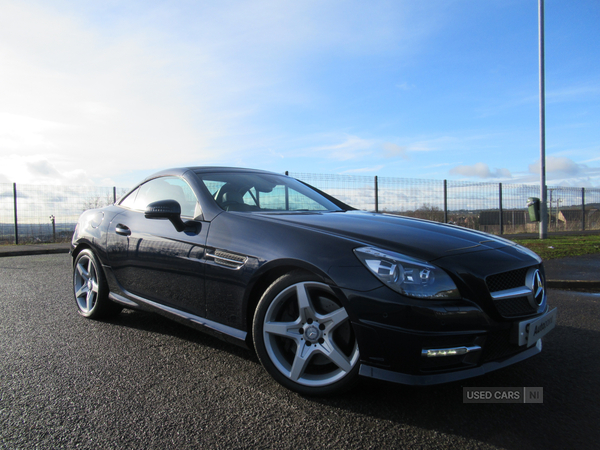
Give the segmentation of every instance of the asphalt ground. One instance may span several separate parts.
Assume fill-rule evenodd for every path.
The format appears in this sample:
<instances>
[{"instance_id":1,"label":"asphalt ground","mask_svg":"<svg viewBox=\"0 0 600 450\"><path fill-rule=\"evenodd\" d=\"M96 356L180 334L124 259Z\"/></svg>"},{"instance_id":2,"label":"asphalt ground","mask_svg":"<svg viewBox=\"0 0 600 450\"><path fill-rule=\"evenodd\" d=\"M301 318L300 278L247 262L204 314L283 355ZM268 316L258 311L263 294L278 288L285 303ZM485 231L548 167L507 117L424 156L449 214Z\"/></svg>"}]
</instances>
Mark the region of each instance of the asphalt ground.
<instances>
[{"instance_id":1,"label":"asphalt ground","mask_svg":"<svg viewBox=\"0 0 600 450\"><path fill-rule=\"evenodd\" d=\"M600 345L600 295L549 290L550 305L559 307L558 325L545 339L542 354L521 363L477 378L438 386L416 388L364 379L354 391L333 398L304 398L281 387L265 373L254 354L153 314L126 310L109 323L85 319L76 312L71 285L71 264L68 254L0 258L0 449L186 449L190 448L343 449L395 448L436 449L521 449L598 448L600 440ZM463 387L543 387L543 404L463 404Z\"/></svg>"}]
</instances>

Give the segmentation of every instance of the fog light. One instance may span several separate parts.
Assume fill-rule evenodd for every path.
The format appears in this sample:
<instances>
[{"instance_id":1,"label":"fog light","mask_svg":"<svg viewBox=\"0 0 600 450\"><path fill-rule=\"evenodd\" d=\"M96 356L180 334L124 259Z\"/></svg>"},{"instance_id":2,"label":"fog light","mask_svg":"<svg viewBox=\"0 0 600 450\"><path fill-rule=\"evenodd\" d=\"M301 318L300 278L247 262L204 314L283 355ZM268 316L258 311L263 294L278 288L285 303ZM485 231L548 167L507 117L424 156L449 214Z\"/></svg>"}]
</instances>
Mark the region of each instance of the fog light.
<instances>
[{"instance_id":1,"label":"fog light","mask_svg":"<svg viewBox=\"0 0 600 450\"><path fill-rule=\"evenodd\" d=\"M481 346L471 346L469 347L464 346L460 347L449 348L435 349L422 349L422 357L426 357L428 358L435 357L454 356L467 354L467 353L481 350Z\"/></svg>"}]
</instances>

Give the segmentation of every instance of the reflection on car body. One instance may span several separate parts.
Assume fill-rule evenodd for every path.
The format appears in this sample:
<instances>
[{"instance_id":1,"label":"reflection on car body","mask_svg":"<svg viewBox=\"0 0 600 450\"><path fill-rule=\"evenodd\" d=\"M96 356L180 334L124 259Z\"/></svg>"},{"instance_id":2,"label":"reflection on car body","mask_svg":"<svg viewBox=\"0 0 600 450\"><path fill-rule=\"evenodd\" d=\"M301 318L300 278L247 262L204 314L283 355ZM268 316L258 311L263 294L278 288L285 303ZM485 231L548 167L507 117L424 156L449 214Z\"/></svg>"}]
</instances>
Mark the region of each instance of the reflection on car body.
<instances>
[{"instance_id":1,"label":"reflection on car body","mask_svg":"<svg viewBox=\"0 0 600 450\"><path fill-rule=\"evenodd\" d=\"M407 384L435 384L471 377L521 361L542 351L541 338L555 326L556 310L548 310L543 265L539 256L505 239L451 225L397 216L358 211L331 196L290 177L257 170L215 167L193 167L162 171L144 180L115 205L82 214L72 240L74 294L81 315L97 319L119 314L123 307L153 311L242 346L253 347L267 372L281 384L302 394L323 395L351 388L360 375ZM528 328L537 325L533 334Z\"/></svg>"}]
</instances>

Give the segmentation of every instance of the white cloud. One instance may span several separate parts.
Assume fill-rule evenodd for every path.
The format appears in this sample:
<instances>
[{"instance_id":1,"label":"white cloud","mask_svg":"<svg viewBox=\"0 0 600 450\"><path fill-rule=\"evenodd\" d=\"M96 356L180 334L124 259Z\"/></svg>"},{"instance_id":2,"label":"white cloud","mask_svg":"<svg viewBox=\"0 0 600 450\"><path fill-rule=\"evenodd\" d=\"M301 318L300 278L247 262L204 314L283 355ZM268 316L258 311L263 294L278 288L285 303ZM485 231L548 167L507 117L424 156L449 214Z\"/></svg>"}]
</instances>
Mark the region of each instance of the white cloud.
<instances>
[{"instance_id":1,"label":"white cloud","mask_svg":"<svg viewBox=\"0 0 600 450\"><path fill-rule=\"evenodd\" d=\"M321 146L313 149L313 152L331 159L341 161L345 161L363 158L371 154L375 142L355 136L346 136L343 142L331 145Z\"/></svg>"},{"instance_id":2,"label":"white cloud","mask_svg":"<svg viewBox=\"0 0 600 450\"><path fill-rule=\"evenodd\" d=\"M586 187L596 187L600 186L600 167L591 167L586 164L578 163L569 158L564 157L546 156L546 179L548 184L557 184L563 186ZM538 179L540 171L540 160L528 166L531 180Z\"/></svg>"},{"instance_id":3,"label":"white cloud","mask_svg":"<svg viewBox=\"0 0 600 450\"><path fill-rule=\"evenodd\" d=\"M70 128L69 125L59 122L3 112L0 112L0 148L26 153L32 149L37 149L52 150L54 147L49 136L58 132L66 131Z\"/></svg>"},{"instance_id":4,"label":"white cloud","mask_svg":"<svg viewBox=\"0 0 600 450\"><path fill-rule=\"evenodd\" d=\"M600 157L596 157L596 158L589 159L584 161L581 162L583 163L587 163L591 162L600 161ZM599 152L600 150L600 149L598 150Z\"/></svg>"},{"instance_id":5,"label":"white cloud","mask_svg":"<svg viewBox=\"0 0 600 450\"><path fill-rule=\"evenodd\" d=\"M358 1L272 0L213 2L100 2L61 0L55 2L0 0L0 85L11 89L0 89L0 181L76 183L133 183L124 176L145 175L160 168L192 164L246 165L274 170L304 170L327 171L333 161L341 161L342 169L359 173L381 168L384 172L419 177L417 163L455 166L453 174L468 177L517 179L506 169L490 169L486 164L463 165L467 155L505 148L512 166L528 164L511 160L522 158L505 138L515 132L501 124L480 129L475 119L470 130L460 128L466 121L460 110L446 122L444 108L436 108L435 120L403 120L401 111L411 111L411 101L427 106L430 61L435 61L436 70L448 62L436 60L430 36L443 37L445 28L456 16L447 8L439 8L439 2L377 1L367 4ZM560 83L556 86L573 86L547 94L548 101L594 98L600 91L583 73L584 84ZM599 177L592 168L574 161L549 162L549 179ZM595 151L587 151L581 160L594 166ZM414 79L424 96L413 101ZM496 115L498 100L489 96ZM377 82L377 92L364 87ZM523 178L535 179L535 174L524 173ZM591 146L585 142L576 144L589 150ZM395 97L378 98L379 93Z\"/></svg>"},{"instance_id":6,"label":"white cloud","mask_svg":"<svg viewBox=\"0 0 600 450\"><path fill-rule=\"evenodd\" d=\"M393 143L384 143L383 145L384 151L385 149L384 157L389 158L394 158L399 157L403 159L408 159L407 148Z\"/></svg>"},{"instance_id":7,"label":"white cloud","mask_svg":"<svg viewBox=\"0 0 600 450\"><path fill-rule=\"evenodd\" d=\"M60 174L73 173L85 174L88 179L130 171L143 166L155 168L180 164L188 159L192 152L202 158L210 159L210 154L202 152L206 139L197 132L190 122L191 107L184 99L177 80L164 69L170 60L164 48L157 48L151 51L143 40L134 38L119 41L99 35L81 20L21 4L9 4L0 19L0 53L3 58L0 85L12 87L0 92L0 144L3 157L22 155L51 160L56 170L57 181L61 179ZM3 165L1 170L10 180L16 175Z\"/></svg>"},{"instance_id":8,"label":"white cloud","mask_svg":"<svg viewBox=\"0 0 600 450\"><path fill-rule=\"evenodd\" d=\"M187 164L207 164L243 160L251 151L267 158L270 129L257 129L256 122L271 123L262 113L272 107L314 106L327 92L318 92L311 83L315 66L331 55L409 54L415 52L420 39L435 30L436 13L422 14L423 7L408 2L397 4L378 2L367 7L343 3L312 1L302 2L265 0L254 2L230 2L198 4L184 2L120 4L64 1L55 3L3 1L0 19L0 86L11 86L0 91L0 115L11 120L0 120L0 151L3 159L13 154L49 160L60 175L78 173L98 181L131 172ZM370 154L369 146L350 136L345 143L325 149L333 159L353 159ZM15 174L0 166L0 175L13 180ZM286 150L274 149L279 155Z\"/></svg>"},{"instance_id":9,"label":"white cloud","mask_svg":"<svg viewBox=\"0 0 600 450\"><path fill-rule=\"evenodd\" d=\"M58 178L62 176L46 159L41 159L28 162L26 162L26 166L29 172L36 177L47 178Z\"/></svg>"},{"instance_id":10,"label":"white cloud","mask_svg":"<svg viewBox=\"0 0 600 450\"><path fill-rule=\"evenodd\" d=\"M556 174L559 173L568 176L576 176L582 174L580 173L588 167L582 164L578 164L569 158L561 157L547 156L545 165L546 173L552 173ZM540 173L540 159L534 163L529 165L529 172L537 174Z\"/></svg>"},{"instance_id":11,"label":"white cloud","mask_svg":"<svg viewBox=\"0 0 600 450\"><path fill-rule=\"evenodd\" d=\"M453 165L453 163L438 163L440 164L435 164L427 166L424 166L425 169L433 168L437 168L447 166Z\"/></svg>"},{"instance_id":12,"label":"white cloud","mask_svg":"<svg viewBox=\"0 0 600 450\"><path fill-rule=\"evenodd\" d=\"M93 183L85 171L78 169L62 172L57 169L54 163L43 154L25 155L13 155L3 156L2 165L2 169L0 175L0 182L7 183L31 184L54 185L89 185Z\"/></svg>"},{"instance_id":13,"label":"white cloud","mask_svg":"<svg viewBox=\"0 0 600 450\"><path fill-rule=\"evenodd\" d=\"M469 177L475 177L484 179L495 178L512 178L511 172L507 169L503 168L499 169L494 169L494 171L491 171L488 165L480 162L473 165L464 165L455 167L450 170L450 174L455 175L459 175Z\"/></svg>"}]
</instances>

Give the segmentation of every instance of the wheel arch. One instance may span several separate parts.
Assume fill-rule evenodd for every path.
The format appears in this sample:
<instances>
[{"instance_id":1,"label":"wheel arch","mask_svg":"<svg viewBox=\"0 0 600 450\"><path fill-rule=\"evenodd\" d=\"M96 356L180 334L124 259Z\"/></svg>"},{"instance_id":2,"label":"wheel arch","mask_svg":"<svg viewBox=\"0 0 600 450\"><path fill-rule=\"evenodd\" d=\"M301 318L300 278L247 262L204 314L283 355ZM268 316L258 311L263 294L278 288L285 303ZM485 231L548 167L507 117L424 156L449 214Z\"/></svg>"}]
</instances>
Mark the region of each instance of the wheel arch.
<instances>
[{"instance_id":1,"label":"wheel arch","mask_svg":"<svg viewBox=\"0 0 600 450\"><path fill-rule=\"evenodd\" d=\"M107 319L115 316L119 314L123 308L123 306L112 301L109 298L110 289L108 285L104 266L93 246L85 242L81 242L72 249L71 253L73 268L73 284L75 300L77 304L79 313L89 319ZM76 265L83 257L87 257L89 261L88 264L93 265L93 271L88 267L87 271L80 272ZM84 307L82 296L87 296ZM83 292L84 284L87 284L87 290ZM97 290L91 287L96 286Z\"/></svg>"},{"instance_id":2,"label":"wheel arch","mask_svg":"<svg viewBox=\"0 0 600 450\"><path fill-rule=\"evenodd\" d=\"M81 242L76 245L71 252L72 264L74 265L78 255L85 249L89 249L92 251L94 251L93 247L88 243L86 242Z\"/></svg>"},{"instance_id":3,"label":"wheel arch","mask_svg":"<svg viewBox=\"0 0 600 450\"><path fill-rule=\"evenodd\" d=\"M90 250L95 256L98 261L100 267L99 268L103 273L104 277L106 278L105 262L103 256L102 252L98 249L90 242L86 240L82 240L76 244L71 252L72 263L73 267L77 258L80 253L84 250Z\"/></svg>"}]
</instances>

